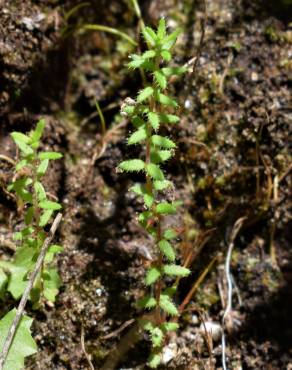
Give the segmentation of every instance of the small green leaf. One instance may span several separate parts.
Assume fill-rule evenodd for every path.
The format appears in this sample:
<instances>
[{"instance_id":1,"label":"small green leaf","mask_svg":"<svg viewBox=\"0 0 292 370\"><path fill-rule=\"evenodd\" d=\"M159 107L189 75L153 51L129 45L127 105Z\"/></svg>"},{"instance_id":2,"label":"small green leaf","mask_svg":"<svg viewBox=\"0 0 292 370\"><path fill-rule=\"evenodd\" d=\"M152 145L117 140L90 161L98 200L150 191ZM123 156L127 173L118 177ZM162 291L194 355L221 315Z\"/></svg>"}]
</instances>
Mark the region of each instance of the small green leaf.
<instances>
[{"instance_id":1,"label":"small green leaf","mask_svg":"<svg viewBox=\"0 0 292 370\"><path fill-rule=\"evenodd\" d=\"M176 207L172 204L167 202L164 202L157 204L156 208L156 212L160 214L172 214L176 213Z\"/></svg>"},{"instance_id":2,"label":"small green leaf","mask_svg":"<svg viewBox=\"0 0 292 370\"><path fill-rule=\"evenodd\" d=\"M161 355L158 353L151 353L148 359L147 365L151 368L157 368L161 361Z\"/></svg>"},{"instance_id":3,"label":"small green leaf","mask_svg":"<svg viewBox=\"0 0 292 370\"><path fill-rule=\"evenodd\" d=\"M118 167L122 170L128 172L138 172L144 170L145 166L145 164L142 160L138 159L131 159L133 160L129 160L121 162Z\"/></svg>"},{"instance_id":4,"label":"small green leaf","mask_svg":"<svg viewBox=\"0 0 292 370\"><path fill-rule=\"evenodd\" d=\"M155 190L160 191L167 189L169 187L173 187L173 183L171 181L167 180L162 180L164 181L154 181L153 185Z\"/></svg>"},{"instance_id":5,"label":"small green leaf","mask_svg":"<svg viewBox=\"0 0 292 370\"><path fill-rule=\"evenodd\" d=\"M142 27L142 33L147 44L148 43L151 47L155 46L157 40L157 36L152 28L148 27Z\"/></svg>"},{"instance_id":6,"label":"small green leaf","mask_svg":"<svg viewBox=\"0 0 292 370\"><path fill-rule=\"evenodd\" d=\"M39 203L39 207L43 209L54 210L60 210L62 207L59 203L51 201L45 200L46 201L42 201Z\"/></svg>"},{"instance_id":7,"label":"small green leaf","mask_svg":"<svg viewBox=\"0 0 292 370\"><path fill-rule=\"evenodd\" d=\"M150 211L143 211L145 212L141 212L138 217L138 220L142 226L146 228L148 221L153 217L153 213Z\"/></svg>"},{"instance_id":8,"label":"small green leaf","mask_svg":"<svg viewBox=\"0 0 292 370\"><path fill-rule=\"evenodd\" d=\"M156 98L158 102L164 105L174 107L172 108L177 108L178 105L176 101L168 96L164 94L160 93L158 93Z\"/></svg>"},{"instance_id":9,"label":"small green leaf","mask_svg":"<svg viewBox=\"0 0 292 370\"><path fill-rule=\"evenodd\" d=\"M145 284L149 286L156 282L160 277L161 275L161 271L156 267L151 267L147 272L145 279Z\"/></svg>"},{"instance_id":10,"label":"small green leaf","mask_svg":"<svg viewBox=\"0 0 292 370\"><path fill-rule=\"evenodd\" d=\"M171 140L165 137L158 135L153 135L151 138L151 140L152 144L156 146L165 148L170 149L177 147L176 146L176 144Z\"/></svg>"},{"instance_id":11,"label":"small green leaf","mask_svg":"<svg viewBox=\"0 0 292 370\"><path fill-rule=\"evenodd\" d=\"M136 128L140 128L141 126L145 126L146 124L146 122L138 116L134 116L132 119L132 121L131 121Z\"/></svg>"},{"instance_id":12,"label":"small green leaf","mask_svg":"<svg viewBox=\"0 0 292 370\"><path fill-rule=\"evenodd\" d=\"M169 297L169 295L161 294L160 298L159 305L166 313L172 316L178 316L179 314L179 313L176 307Z\"/></svg>"},{"instance_id":13,"label":"small green leaf","mask_svg":"<svg viewBox=\"0 0 292 370\"><path fill-rule=\"evenodd\" d=\"M54 210L50 209L48 209L44 211L40 217L39 226L42 227L46 226L50 220L54 212Z\"/></svg>"},{"instance_id":14,"label":"small green leaf","mask_svg":"<svg viewBox=\"0 0 292 370\"><path fill-rule=\"evenodd\" d=\"M41 161L37 169L37 174L39 177L44 176L48 167L49 161L48 159L45 159Z\"/></svg>"},{"instance_id":15,"label":"small green leaf","mask_svg":"<svg viewBox=\"0 0 292 370\"><path fill-rule=\"evenodd\" d=\"M163 322L165 323L161 324L160 328L161 328L163 332L175 331L179 328L179 324L174 322Z\"/></svg>"},{"instance_id":16,"label":"small green leaf","mask_svg":"<svg viewBox=\"0 0 292 370\"><path fill-rule=\"evenodd\" d=\"M164 333L163 332L159 327L155 327L151 332L151 341L154 348L156 347L160 347L162 344L162 342L164 337Z\"/></svg>"},{"instance_id":17,"label":"small green leaf","mask_svg":"<svg viewBox=\"0 0 292 370\"><path fill-rule=\"evenodd\" d=\"M147 51L142 54L142 58L145 59L153 58L157 55L156 54L155 50L149 50Z\"/></svg>"},{"instance_id":18,"label":"small green leaf","mask_svg":"<svg viewBox=\"0 0 292 370\"><path fill-rule=\"evenodd\" d=\"M166 275L174 276L185 277L189 275L191 271L189 269L178 265L171 264L169 265L165 265L163 266L163 270Z\"/></svg>"},{"instance_id":19,"label":"small green leaf","mask_svg":"<svg viewBox=\"0 0 292 370\"><path fill-rule=\"evenodd\" d=\"M163 162L166 161L172 157L173 152L168 150L160 150L156 151L152 151L151 154L151 162L158 164Z\"/></svg>"},{"instance_id":20,"label":"small green leaf","mask_svg":"<svg viewBox=\"0 0 292 370\"><path fill-rule=\"evenodd\" d=\"M176 257L175 252L173 248L169 242L167 240L163 239L158 243L159 248L163 254L170 262L174 262Z\"/></svg>"},{"instance_id":21,"label":"small green leaf","mask_svg":"<svg viewBox=\"0 0 292 370\"><path fill-rule=\"evenodd\" d=\"M152 205L154 201L154 198L152 194L146 193L145 193L143 197L144 202L147 207L150 208L151 208Z\"/></svg>"},{"instance_id":22,"label":"small green leaf","mask_svg":"<svg viewBox=\"0 0 292 370\"><path fill-rule=\"evenodd\" d=\"M154 308L157 304L157 303L155 298L150 296L146 296L138 301L137 304L138 308L145 308L149 309Z\"/></svg>"},{"instance_id":23,"label":"small green leaf","mask_svg":"<svg viewBox=\"0 0 292 370\"><path fill-rule=\"evenodd\" d=\"M12 132L11 135L16 144L20 143L29 144L30 142L30 138L26 135L20 132Z\"/></svg>"},{"instance_id":24,"label":"small green leaf","mask_svg":"<svg viewBox=\"0 0 292 370\"><path fill-rule=\"evenodd\" d=\"M139 321L138 321L140 326L146 331L147 331L151 332L154 328L154 326L153 322L147 319L139 319Z\"/></svg>"},{"instance_id":25,"label":"small green leaf","mask_svg":"<svg viewBox=\"0 0 292 370\"><path fill-rule=\"evenodd\" d=\"M28 208L25 214L24 220L26 225L30 225L32 221L34 214L34 209L32 206Z\"/></svg>"},{"instance_id":26,"label":"small green leaf","mask_svg":"<svg viewBox=\"0 0 292 370\"><path fill-rule=\"evenodd\" d=\"M32 155L33 153L33 149L27 144L30 143L30 138L22 133L18 132L13 132L11 135L11 136L18 147L23 155L26 156Z\"/></svg>"},{"instance_id":27,"label":"small green leaf","mask_svg":"<svg viewBox=\"0 0 292 370\"><path fill-rule=\"evenodd\" d=\"M150 86L147 87L140 91L137 97L137 101L140 103L152 96L154 92L154 89Z\"/></svg>"},{"instance_id":28,"label":"small green leaf","mask_svg":"<svg viewBox=\"0 0 292 370\"><path fill-rule=\"evenodd\" d=\"M41 160L49 159L50 160L54 160L62 158L64 156L60 153L56 152L41 152L40 154L39 152L38 158Z\"/></svg>"},{"instance_id":29,"label":"small green leaf","mask_svg":"<svg viewBox=\"0 0 292 370\"><path fill-rule=\"evenodd\" d=\"M174 75L180 75L186 72L187 70L187 68L185 67L165 67L161 69L162 72L165 77L170 77Z\"/></svg>"},{"instance_id":30,"label":"small green leaf","mask_svg":"<svg viewBox=\"0 0 292 370\"><path fill-rule=\"evenodd\" d=\"M28 160L24 159L20 161L16 164L15 169L17 171L19 171L24 167L28 165Z\"/></svg>"},{"instance_id":31,"label":"small green leaf","mask_svg":"<svg viewBox=\"0 0 292 370\"><path fill-rule=\"evenodd\" d=\"M172 114L164 114L162 113L161 112L160 117L161 122L170 124L174 124L179 122L180 120L181 119L177 116Z\"/></svg>"},{"instance_id":32,"label":"small green leaf","mask_svg":"<svg viewBox=\"0 0 292 370\"><path fill-rule=\"evenodd\" d=\"M59 291L59 287L61 286L61 280L59 275L56 269L52 268L48 269L45 269L42 275L43 282L44 288L43 293L45 298L49 301L54 303L55 301L56 295L57 295Z\"/></svg>"},{"instance_id":33,"label":"small green leaf","mask_svg":"<svg viewBox=\"0 0 292 370\"><path fill-rule=\"evenodd\" d=\"M160 40L163 40L164 36L165 38L166 32L166 23L164 18L161 18L159 22L158 28L157 31L157 35Z\"/></svg>"},{"instance_id":34,"label":"small green leaf","mask_svg":"<svg viewBox=\"0 0 292 370\"><path fill-rule=\"evenodd\" d=\"M31 335L30 328L33 320L29 317L24 314L18 327L11 346L8 353L3 369L4 370L20 370L24 368L24 361L25 357L29 356L37 352L37 347L35 342ZM16 314L16 309L13 309L6 314L0 321L0 352L2 352L4 341L6 337L14 319Z\"/></svg>"},{"instance_id":35,"label":"small green leaf","mask_svg":"<svg viewBox=\"0 0 292 370\"><path fill-rule=\"evenodd\" d=\"M160 71L155 71L154 73L154 77L157 84L160 88L164 90L167 86L167 81L165 75Z\"/></svg>"},{"instance_id":36,"label":"small green leaf","mask_svg":"<svg viewBox=\"0 0 292 370\"><path fill-rule=\"evenodd\" d=\"M42 201L46 199L46 193L44 188L42 184L38 181L37 180L34 184L34 189L36 193L37 197L39 201Z\"/></svg>"},{"instance_id":37,"label":"small green leaf","mask_svg":"<svg viewBox=\"0 0 292 370\"><path fill-rule=\"evenodd\" d=\"M159 114L155 112L149 112L148 115L148 120L153 128L154 130L158 130L159 128Z\"/></svg>"},{"instance_id":38,"label":"small green leaf","mask_svg":"<svg viewBox=\"0 0 292 370\"><path fill-rule=\"evenodd\" d=\"M48 250L45 257L45 263L47 264L52 262L55 255L56 254L60 253L64 251L64 248L62 246L58 245L51 245Z\"/></svg>"},{"instance_id":39,"label":"small green leaf","mask_svg":"<svg viewBox=\"0 0 292 370\"><path fill-rule=\"evenodd\" d=\"M177 233L175 230L171 229L166 229L164 233L164 238L168 239L169 240L176 238L178 234Z\"/></svg>"},{"instance_id":40,"label":"small green leaf","mask_svg":"<svg viewBox=\"0 0 292 370\"><path fill-rule=\"evenodd\" d=\"M155 180L164 180L164 176L162 171L161 170L158 165L151 163L147 165L146 166L146 170L149 176Z\"/></svg>"},{"instance_id":41,"label":"small green leaf","mask_svg":"<svg viewBox=\"0 0 292 370\"><path fill-rule=\"evenodd\" d=\"M39 142L40 139L43 133L44 127L45 129L45 124L46 124L44 119L42 119L37 122L37 124L35 130L32 131L30 135L31 139L32 142L36 144L35 149L38 146Z\"/></svg>"},{"instance_id":42,"label":"small green leaf","mask_svg":"<svg viewBox=\"0 0 292 370\"><path fill-rule=\"evenodd\" d=\"M145 61L141 56L134 54L133 54L129 57L133 60L126 65L130 68L134 68L133 69L139 68L143 65Z\"/></svg>"},{"instance_id":43,"label":"small green leaf","mask_svg":"<svg viewBox=\"0 0 292 370\"><path fill-rule=\"evenodd\" d=\"M169 62L170 61L172 57L171 53L167 50L162 50L161 53L160 52L162 58L167 62Z\"/></svg>"},{"instance_id":44,"label":"small green leaf","mask_svg":"<svg viewBox=\"0 0 292 370\"><path fill-rule=\"evenodd\" d=\"M164 38L162 44L163 49L168 50L170 50L176 42L178 36L181 32L181 29L179 28L177 29L169 35Z\"/></svg>"},{"instance_id":45,"label":"small green leaf","mask_svg":"<svg viewBox=\"0 0 292 370\"><path fill-rule=\"evenodd\" d=\"M132 145L142 141L146 139L147 137L147 132L145 127L141 127L130 136L128 140L128 145Z\"/></svg>"},{"instance_id":46,"label":"small green leaf","mask_svg":"<svg viewBox=\"0 0 292 370\"><path fill-rule=\"evenodd\" d=\"M136 184L134 185L129 189L132 191L136 194L142 196L146 193L146 190L144 186L140 184Z\"/></svg>"}]
</instances>

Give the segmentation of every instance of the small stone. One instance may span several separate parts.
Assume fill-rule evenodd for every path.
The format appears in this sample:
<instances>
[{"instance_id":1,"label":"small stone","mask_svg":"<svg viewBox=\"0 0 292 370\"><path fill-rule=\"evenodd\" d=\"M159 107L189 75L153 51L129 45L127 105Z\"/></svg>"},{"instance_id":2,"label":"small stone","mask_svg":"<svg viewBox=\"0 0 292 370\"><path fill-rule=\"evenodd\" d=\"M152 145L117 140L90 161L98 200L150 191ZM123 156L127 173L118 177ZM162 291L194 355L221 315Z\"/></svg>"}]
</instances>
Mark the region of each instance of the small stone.
<instances>
[{"instance_id":1,"label":"small stone","mask_svg":"<svg viewBox=\"0 0 292 370\"><path fill-rule=\"evenodd\" d=\"M171 361L172 359L176 357L177 353L177 347L176 343L170 343L165 347L163 349L162 354L161 363L165 365Z\"/></svg>"},{"instance_id":2,"label":"small stone","mask_svg":"<svg viewBox=\"0 0 292 370\"><path fill-rule=\"evenodd\" d=\"M222 329L220 324L215 322L207 321L203 324L203 322L200 326L200 332L203 334L207 333L205 332L207 331L211 336L214 341L219 341L221 337L222 333Z\"/></svg>"}]
</instances>

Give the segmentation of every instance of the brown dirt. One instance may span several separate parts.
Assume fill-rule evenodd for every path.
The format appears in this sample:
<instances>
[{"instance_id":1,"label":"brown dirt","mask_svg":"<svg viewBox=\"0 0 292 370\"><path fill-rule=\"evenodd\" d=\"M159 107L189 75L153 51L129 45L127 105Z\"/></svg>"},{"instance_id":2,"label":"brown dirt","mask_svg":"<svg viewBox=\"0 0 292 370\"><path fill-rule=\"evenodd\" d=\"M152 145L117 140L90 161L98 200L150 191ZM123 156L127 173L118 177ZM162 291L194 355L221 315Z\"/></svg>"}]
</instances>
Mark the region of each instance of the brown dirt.
<instances>
[{"instance_id":1,"label":"brown dirt","mask_svg":"<svg viewBox=\"0 0 292 370\"><path fill-rule=\"evenodd\" d=\"M288 171L291 161L289 138L292 116L291 96L292 76L292 32L285 6L263 8L263 4L226 0L206 1L207 12L205 17L201 1L140 1L146 23L154 24L162 14L186 27L185 34L178 44L176 62L183 63L195 55L201 34L201 23L205 22L205 37L195 75L175 84L173 90L184 108L180 127L170 133L179 143L176 159L165 168L177 187L176 197L183 200L179 218L167 220L185 227L179 248L198 247L196 236L211 231L209 240L194 260L192 267L193 274L181 284L176 302L181 302L201 272L216 254L219 262L200 286L188 309L181 317L181 330L173 340L178 349L175 359L166 365L166 369L210 369L210 357L199 328L197 307L201 308L208 320L220 322L223 311L218 286L225 286L223 269L228 242L233 225L238 218L246 215L247 219L236 241L231 267L242 301L241 306L234 297L233 320L228 328L227 347L230 369L287 369L292 365L291 279L291 210L288 203L291 178ZM133 156L125 146L125 137L128 126L124 125L111 136L104 154L92 164L92 158L100 146L101 135L93 99L98 100L104 112L108 128L119 123L118 111L123 98L133 95L142 85L139 76L130 76L124 66L127 59L127 44L106 34L94 33L63 35L66 24L64 14L78 3L71 1L6 1L0 14L0 105L1 110L0 139L1 154L14 158L16 153L8 134L14 130L28 131L40 116L48 120L43 146L64 152L64 159L51 168L47 180L47 189L58 196L64 207L64 217L57 239L66 249L57 260L63 283L55 307L45 306L39 311L26 310L35 318L33 330L40 352L27 361L26 369L37 370L89 369L80 345L81 328L84 328L86 346L96 368L100 368L111 350L127 330L108 339L103 338L137 315L134 302L143 294L144 255L151 247L151 242L136 223L136 215L142 206L128 190L129 185L140 177L117 174L115 168L122 158ZM101 23L122 29L135 38L136 20L125 1L92 1L89 6L81 8L68 24L72 26L82 22ZM14 199L4 190L14 174L8 162L0 161L0 232L7 239L11 239L13 229L21 220ZM150 345L145 338L131 350L118 369L144 369ZM222 368L220 341L213 341L213 360L216 369ZM8 295L0 305L1 314L15 304ZM271 262L270 245L275 246L277 267ZM1 255L9 253L5 248L1 248Z\"/></svg>"}]
</instances>

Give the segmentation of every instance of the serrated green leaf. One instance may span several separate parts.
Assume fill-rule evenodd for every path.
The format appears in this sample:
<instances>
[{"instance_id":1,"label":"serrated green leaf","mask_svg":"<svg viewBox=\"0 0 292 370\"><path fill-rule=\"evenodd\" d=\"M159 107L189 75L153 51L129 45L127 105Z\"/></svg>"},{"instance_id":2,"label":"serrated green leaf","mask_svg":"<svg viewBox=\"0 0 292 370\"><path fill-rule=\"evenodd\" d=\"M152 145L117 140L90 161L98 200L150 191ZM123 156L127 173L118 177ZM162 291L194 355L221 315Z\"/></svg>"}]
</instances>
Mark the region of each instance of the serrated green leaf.
<instances>
[{"instance_id":1,"label":"serrated green leaf","mask_svg":"<svg viewBox=\"0 0 292 370\"><path fill-rule=\"evenodd\" d=\"M142 33L147 44L149 44L149 46L155 46L157 40L157 36L152 28L148 27L142 27Z\"/></svg>"},{"instance_id":2,"label":"serrated green leaf","mask_svg":"<svg viewBox=\"0 0 292 370\"><path fill-rule=\"evenodd\" d=\"M128 67L133 69L140 68L143 64L145 60L139 55L133 54L129 57L133 60L127 64Z\"/></svg>"},{"instance_id":3,"label":"serrated green leaf","mask_svg":"<svg viewBox=\"0 0 292 370\"><path fill-rule=\"evenodd\" d=\"M160 347L164 338L164 334L163 332L159 327L155 327L150 333L152 345L155 349L155 347Z\"/></svg>"},{"instance_id":4,"label":"serrated green leaf","mask_svg":"<svg viewBox=\"0 0 292 370\"><path fill-rule=\"evenodd\" d=\"M179 328L179 324L174 322L164 322L160 327L163 332L175 331Z\"/></svg>"},{"instance_id":5,"label":"serrated green leaf","mask_svg":"<svg viewBox=\"0 0 292 370\"><path fill-rule=\"evenodd\" d=\"M35 130L32 131L30 135L31 141L35 144L34 146L36 149L37 145L38 147L39 141L43 133L44 127L45 129L45 124L46 124L44 119L42 119L37 122Z\"/></svg>"},{"instance_id":6,"label":"serrated green leaf","mask_svg":"<svg viewBox=\"0 0 292 370\"><path fill-rule=\"evenodd\" d=\"M161 294L160 298L159 305L166 313L172 316L178 316L179 313L176 307L170 298L169 295Z\"/></svg>"},{"instance_id":7,"label":"serrated green leaf","mask_svg":"<svg viewBox=\"0 0 292 370\"><path fill-rule=\"evenodd\" d=\"M169 35L166 36L163 40L162 45L163 49L168 50L170 50L176 42L178 36L181 32L181 29L179 28L177 29Z\"/></svg>"},{"instance_id":8,"label":"serrated green leaf","mask_svg":"<svg viewBox=\"0 0 292 370\"><path fill-rule=\"evenodd\" d=\"M154 130L158 130L159 128L159 114L155 112L149 112L148 115L148 121L149 121L151 125Z\"/></svg>"},{"instance_id":9,"label":"serrated green leaf","mask_svg":"<svg viewBox=\"0 0 292 370\"><path fill-rule=\"evenodd\" d=\"M132 191L136 194L142 196L146 193L146 190L144 186L140 184L136 184L134 185L129 189Z\"/></svg>"},{"instance_id":10,"label":"serrated green leaf","mask_svg":"<svg viewBox=\"0 0 292 370\"><path fill-rule=\"evenodd\" d=\"M148 221L153 217L153 213L150 211L144 211L140 213L138 217L138 220L143 227L146 228L147 226Z\"/></svg>"},{"instance_id":11,"label":"serrated green leaf","mask_svg":"<svg viewBox=\"0 0 292 370\"><path fill-rule=\"evenodd\" d=\"M160 40L164 40L163 39L166 35L166 23L164 18L161 18L159 22L158 28L157 31L157 36Z\"/></svg>"},{"instance_id":12,"label":"serrated green leaf","mask_svg":"<svg viewBox=\"0 0 292 370\"><path fill-rule=\"evenodd\" d=\"M147 272L145 279L145 284L149 286L150 285L151 285L159 279L161 275L161 270L156 267L151 267Z\"/></svg>"},{"instance_id":13,"label":"serrated green leaf","mask_svg":"<svg viewBox=\"0 0 292 370\"><path fill-rule=\"evenodd\" d=\"M165 230L164 234L164 238L168 239L169 240L173 239L177 237L177 232L175 230L171 229L166 229L168 230Z\"/></svg>"},{"instance_id":14,"label":"serrated green leaf","mask_svg":"<svg viewBox=\"0 0 292 370\"><path fill-rule=\"evenodd\" d=\"M147 365L151 368L157 368L161 361L161 355L158 353L151 353L148 359Z\"/></svg>"},{"instance_id":15,"label":"serrated green leaf","mask_svg":"<svg viewBox=\"0 0 292 370\"><path fill-rule=\"evenodd\" d=\"M162 50L160 53L162 58L167 62L169 62L170 61L172 57L171 53L167 50Z\"/></svg>"},{"instance_id":16,"label":"serrated green leaf","mask_svg":"<svg viewBox=\"0 0 292 370\"><path fill-rule=\"evenodd\" d=\"M29 316L23 315L20 322L8 353L3 370L20 370L24 368L24 361L25 357L29 356L37 352L37 348L36 344L31 335L30 328L33 320ZM0 352L2 351L5 339L11 326L16 314L16 309L13 309L6 314L0 321Z\"/></svg>"},{"instance_id":17,"label":"serrated green leaf","mask_svg":"<svg viewBox=\"0 0 292 370\"><path fill-rule=\"evenodd\" d=\"M160 88L164 90L167 86L167 81L165 75L160 71L155 71L154 73L154 77L157 84Z\"/></svg>"},{"instance_id":18,"label":"serrated green leaf","mask_svg":"<svg viewBox=\"0 0 292 370\"><path fill-rule=\"evenodd\" d=\"M50 160L54 160L62 158L64 156L60 153L56 152L41 152L40 154L39 152L38 158L41 160L49 159Z\"/></svg>"},{"instance_id":19,"label":"serrated green leaf","mask_svg":"<svg viewBox=\"0 0 292 370\"><path fill-rule=\"evenodd\" d=\"M46 193L44 188L42 184L38 181L37 180L34 184L34 189L36 193L38 201L42 201L46 199Z\"/></svg>"},{"instance_id":20,"label":"serrated green leaf","mask_svg":"<svg viewBox=\"0 0 292 370\"><path fill-rule=\"evenodd\" d=\"M131 145L136 144L146 139L147 137L147 132L145 127L141 127L131 135L128 139L128 145Z\"/></svg>"},{"instance_id":21,"label":"serrated green leaf","mask_svg":"<svg viewBox=\"0 0 292 370\"><path fill-rule=\"evenodd\" d=\"M157 55L156 54L155 50L149 50L147 51L142 54L142 58L145 59L153 58Z\"/></svg>"},{"instance_id":22,"label":"serrated green leaf","mask_svg":"<svg viewBox=\"0 0 292 370\"><path fill-rule=\"evenodd\" d=\"M154 198L152 194L146 193L143 195L143 199L145 204L148 208L152 208L151 207L154 201Z\"/></svg>"},{"instance_id":23,"label":"serrated green leaf","mask_svg":"<svg viewBox=\"0 0 292 370\"><path fill-rule=\"evenodd\" d=\"M158 165L151 163L147 165L146 166L146 170L149 176L155 180L160 180L160 181L164 180L164 176L162 171L161 170Z\"/></svg>"},{"instance_id":24,"label":"serrated green leaf","mask_svg":"<svg viewBox=\"0 0 292 370\"><path fill-rule=\"evenodd\" d=\"M158 204L157 204L156 208L156 212L160 214L172 214L176 213L176 208L173 204L166 202L162 202Z\"/></svg>"},{"instance_id":25,"label":"serrated green leaf","mask_svg":"<svg viewBox=\"0 0 292 370\"><path fill-rule=\"evenodd\" d=\"M179 122L180 120L181 119L177 116L172 114L164 114L162 113L161 112L160 117L161 122L170 124L174 124Z\"/></svg>"},{"instance_id":26,"label":"serrated green leaf","mask_svg":"<svg viewBox=\"0 0 292 370\"><path fill-rule=\"evenodd\" d=\"M153 182L153 186L155 190L160 191L164 190L169 187L173 187L173 183L171 181L167 180L162 180L164 181L155 181Z\"/></svg>"},{"instance_id":27,"label":"serrated green leaf","mask_svg":"<svg viewBox=\"0 0 292 370\"><path fill-rule=\"evenodd\" d=\"M176 257L175 251L174 250L170 243L167 240L163 239L158 243L158 245L160 250L163 254L170 262L174 262Z\"/></svg>"},{"instance_id":28,"label":"serrated green leaf","mask_svg":"<svg viewBox=\"0 0 292 370\"><path fill-rule=\"evenodd\" d=\"M185 277L189 275L191 271L189 269L178 265L171 264L169 265L165 265L163 266L163 270L166 275L175 276Z\"/></svg>"},{"instance_id":29,"label":"serrated green leaf","mask_svg":"<svg viewBox=\"0 0 292 370\"><path fill-rule=\"evenodd\" d=\"M37 175L40 177L45 175L47 169L49 164L49 160L47 159L45 159L41 161L37 169Z\"/></svg>"},{"instance_id":30,"label":"serrated green leaf","mask_svg":"<svg viewBox=\"0 0 292 370\"><path fill-rule=\"evenodd\" d=\"M131 121L133 125L137 128L141 128L139 127L144 126L146 125L146 123L143 119L138 116L134 116L132 119L132 121Z\"/></svg>"},{"instance_id":31,"label":"serrated green leaf","mask_svg":"<svg viewBox=\"0 0 292 370\"><path fill-rule=\"evenodd\" d=\"M133 160L129 160L121 162L118 167L122 170L128 172L137 172L141 171L145 169L145 164L142 160L138 159L131 159Z\"/></svg>"},{"instance_id":32,"label":"serrated green leaf","mask_svg":"<svg viewBox=\"0 0 292 370\"><path fill-rule=\"evenodd\" d=\"M151 162L158 164L163 162L166 161L172 157L173 153L172 151L166 150L159 150L157 151L152 151L151 154Z\"/></svg>"},{"instance_id":33,"label":"serrated green leaf","mask_svg":"<svg viewBox=\"0 0 292 370\"><path fill-rule=\"evenodd\" d=\"M54 212L54 210L50 209L46 209L41 215L40 217L39 226L42 227L46 226L50 220Z\"/></svg>"},{"instance_id":34,"label":"serrated green leaf","mask_svg":"<svg viewBox=\"0 0 292 370\"><path fill-rule=\"evenodd\" d=\"M159 93L156 94L156 98L158 102L164 105L174 107L172 108L177 108L178 105L176 101L168 96L159 92Z\"/></svg>"},{"instance_id":35,"label":"serrated green leaf","mask_svg":"<svg viewBox=\"0 0 292 370\"><path fill-rule=\"evenodd\" d=\"M154 89L150 86L147 87L140 91L137 97L137 102L141 103L142 102L152 96L154 92Z\"/></svg>"},{"instance_id":36,"label":"serrated green leaf","mask_svg":"<svg viewBox=\"0 0 292 370\"><path fill-rule=\"evenodd\" d=\"M176 144L171 140L165 137L158 135L153 135L151 138L151 143L156 146L165 148L170 149L175 148L176 146Z\"/></svg>"},{"instance_id":37,"label":"serrated green leaf","mask_svg":"<svg viewBox=\"0 0 292 370\"><path fill-rule=\"evenodd\" d=\"M39 203L39 207L43 209L54 210L60 210L62 207L59 203L51 201L45 200L46 201L42 201Z\"/></svg>"},{"instance_id":38,"label":"serrated green leaf","mask_svg":"<svg viewBox=\"0 0 292 370\"><path fill-rule=\"evenodd\" d=\"M150 296L146 296L138 301L137 304L138 308L145 308L149 309L154 308L157 304L157 303L155 298Z\"/></svg>"},{"instance_id":39,"label":"serrated green leaf","mask_svg":"<svg viewBox=\"0 0 292 370\"><path fill-rule=\"evenodd\" d=\"M138 321L141 328L142 328L146 331L152 331L154 328L155 327L153 322L147 319L139 319Z\"/></svg>"},{"instance_id":40,"label":"serrated green leaf","mask_svg":"<svg viewBox=\"0 0 292 370\"><path fill-rule=\"evenodd\" d=\"M180 75L186 72L187 70L187 68L185 67L165 67L161 69L161 70L164 76L169 77L173 76L174 75Z\"/></svg>"}]
</instances>

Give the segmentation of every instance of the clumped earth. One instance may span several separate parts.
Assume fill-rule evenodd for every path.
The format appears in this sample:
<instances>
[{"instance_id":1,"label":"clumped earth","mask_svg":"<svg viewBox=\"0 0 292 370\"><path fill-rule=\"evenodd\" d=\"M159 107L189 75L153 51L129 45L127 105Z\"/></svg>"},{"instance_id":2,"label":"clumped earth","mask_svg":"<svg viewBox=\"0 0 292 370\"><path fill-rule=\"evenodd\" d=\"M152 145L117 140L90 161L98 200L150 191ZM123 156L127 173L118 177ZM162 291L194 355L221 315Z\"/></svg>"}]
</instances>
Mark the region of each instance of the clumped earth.
<instances>
[{"instance_id":1,"label":"clumped earth","mask_svg":"<svg viewBox=\"0 0 292 370\"><path fill-rule=\"evenodd\" d=\"M224 265L233 226L240 217L246 218L236 239L231 267L237 288L233 303L233 309L226 328L227 348L230 369L288 369L292 367L291 267L291 209L288 202L291 185L291 154L289 146L292 118L292 49L291 6L288 1L271 3L267 8L264 3L231 0L199 1L151 0L140 3L145 22L153 26L162 15L166 16L170 27L183 26L185 31L177 46L175 62L180 65L197 56L196 69L172 87L182 106L180 127L169 133L179 142L176 159L167 165L167 171L178 189L175 197L184 201L178 219L169 221L180 225L183 231L178 246L183 252L194 249L192 276L182 282L176 299L180 304L204 270L208 273L198 286L181 319L181 328L176 337L172 337L167 347L171 359L162 369L218 369L222 368L221 355L220 326L227 292ZM1 257L11 255L12 232L21 219L14 199L6 189L13 176L13 168L9 160L15 158L15 148L9 136L13 130L27 131L43 116L47 123L43 146L64 153L64 160L53 165L46 181L48 191L57 196L64 206L63 220L56 239L66 248L57 261L63 284L55 306L46 305L36 312L28 305L27 310L34 318L33 332L40 351L27 361L26 369L37 370L89 369L81 344L81 337L83 332L86 349L96 369L102 367L111 351L131 328L129 320L138 317L134 302L142 295L145 254L151 247L151 242L136 223L136 214L142 205L128 192L129 184L139 179L115 172L117 164L127 156L125 141L129 124L119 116L119 107L126 96L134 96L143 83L138 75L129 74L124 65L131 48L127 42L106 33L81 31L81 26L87 23L107 25L119 29L137 39L137 19L127 1L91 1L69 13L79 3L72 1L10 1L3 2L0 17L0 148L0 209ZM121 359L118 369L144 369L149 350L148 343L145 337ZM94 99L98 101L104 113L108 132L104 141ZM202 320L217 326L219 333L207 336L201 325ZM1 316L15 303L7 295L0 305ZM217 258L210 271L205 270L213 258ZM125 323L129 324L124 330L118 331Z\"/></svg>"}]
</instances>

